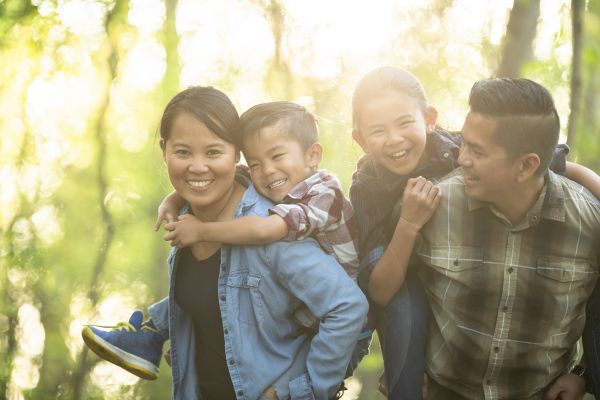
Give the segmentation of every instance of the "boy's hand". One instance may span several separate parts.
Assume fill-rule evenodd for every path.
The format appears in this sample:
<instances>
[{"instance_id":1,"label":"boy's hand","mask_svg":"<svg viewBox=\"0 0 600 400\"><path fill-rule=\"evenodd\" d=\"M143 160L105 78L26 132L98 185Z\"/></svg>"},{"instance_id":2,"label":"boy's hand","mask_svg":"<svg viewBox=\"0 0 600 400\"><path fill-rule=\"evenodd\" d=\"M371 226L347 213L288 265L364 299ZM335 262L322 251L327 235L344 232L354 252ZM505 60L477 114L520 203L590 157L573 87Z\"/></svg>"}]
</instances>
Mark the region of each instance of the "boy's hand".
<instances>
[{"instance_id":1,"label":"boy's hand","mask_svg":"<svg viewBox=\"0 0 600 400\"><path fill-rule=\"evenodd\" d=\"M416 230L420 230L425 223L429 220L440 203L441 197L441 190L431 182L422 177L408 179L408 181L403 196L402 214L399 223L403 221Z\"/></svg>"},{"instance_id":2,"label":"boy's hand","mask_svg":"<svg viewBox=\"0 0 600 400\"><path fill-rule=\"evenodd\" d=\"M158 208L158 213L154 228L155 232L159 230L162 222L171 223L176 222L179 210L183 206L184 202L182 198L175 192L173 192L165 197L161 203Z\"/></svg>"},{"instance_id":3,"label":"boy's hand","mask_svg":"<svg viewBox=\"0 0 600 400\"><path fill-rule=\"evenodd\" d=\"M164 235L164 241L171 241L171 246L175 246L181 248L189 246L199 242L203 241L202 228L203 223L196 217L190 214L178 216L177 221L168 223L164 226L168 233Z\"/></svg>"},{"instance_id":4,"label":"boy's hand","mask_svg":"<svg viewBox=\"0 0 600 400\"><path fill-rule=\"evenodd\" d=\"M545 396L545 400L581 400L585 394L585 388L586 384L583 378L574 374L563 374L552 383L548 389Z\"/></svg>"}]
</instances>

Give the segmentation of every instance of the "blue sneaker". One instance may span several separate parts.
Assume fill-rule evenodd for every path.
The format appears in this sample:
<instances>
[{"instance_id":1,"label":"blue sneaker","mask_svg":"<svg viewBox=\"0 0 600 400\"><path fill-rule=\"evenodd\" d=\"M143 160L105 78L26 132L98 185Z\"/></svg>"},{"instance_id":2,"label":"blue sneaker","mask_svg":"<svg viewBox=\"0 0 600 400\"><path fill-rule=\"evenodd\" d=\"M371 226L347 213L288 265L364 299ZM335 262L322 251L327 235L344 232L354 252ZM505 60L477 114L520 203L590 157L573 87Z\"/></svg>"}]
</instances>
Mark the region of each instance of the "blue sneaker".
<instances>
[{"instance_id":1,"label":"blue sneaker","mask_svg":"<svg viewBox=\"0 0 600 400\"><path fill-rule=\"evenodd\" d=\"M132 314L128 322L119 323L115 326L97 326L88 325L83 328L82 333L83 340L92 351L105 360L119 366L141 378L149 380L157 379L162 349L165 339L156 329L146 325L142 325L143 313L137 309ZM113 328L108 331L97 328Z\"/></svg>"}]
</instances>

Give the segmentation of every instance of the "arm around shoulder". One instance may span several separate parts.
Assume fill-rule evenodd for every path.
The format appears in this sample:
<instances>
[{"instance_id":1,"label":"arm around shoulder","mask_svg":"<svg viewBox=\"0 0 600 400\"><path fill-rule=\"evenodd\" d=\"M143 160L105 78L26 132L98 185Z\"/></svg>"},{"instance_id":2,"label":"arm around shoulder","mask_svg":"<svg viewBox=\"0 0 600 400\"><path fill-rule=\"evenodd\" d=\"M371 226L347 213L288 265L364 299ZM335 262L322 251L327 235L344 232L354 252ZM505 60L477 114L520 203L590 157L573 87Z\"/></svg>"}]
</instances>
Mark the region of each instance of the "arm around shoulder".
<instances>
[{"instance_id":1,"label":"arm around shoulder","mask_svg":"<svg viewBox=\"0 0 600 400\"><path fill-rule=\"evenodd\" d=\"M596 198L600 199L600 176L590 169L582 165L570 162L566 162L565 176L568 178L578 183L583 186L591 192Z\"/></svg>"}]
</instances>

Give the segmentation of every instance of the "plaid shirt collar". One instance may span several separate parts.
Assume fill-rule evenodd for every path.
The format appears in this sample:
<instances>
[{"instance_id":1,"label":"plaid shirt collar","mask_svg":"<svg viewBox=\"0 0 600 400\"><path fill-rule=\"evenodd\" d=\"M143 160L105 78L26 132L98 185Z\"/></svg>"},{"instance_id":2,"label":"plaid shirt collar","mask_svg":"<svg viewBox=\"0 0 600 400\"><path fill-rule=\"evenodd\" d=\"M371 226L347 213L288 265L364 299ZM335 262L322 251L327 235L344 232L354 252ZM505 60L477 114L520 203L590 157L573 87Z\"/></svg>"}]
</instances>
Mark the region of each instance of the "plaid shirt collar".
<instances>
[{"instance_id":1,"label":"plaid shirt collar","mask_svg":"<svg viewBox=\"0 0 600 400\"><path fill-rule=\"evenodd\" d=\"M548 171L545 176L545 184L537 200L527 214L526 220L529 221L533 220L536 221L537 217L560 222L565 222L565 197L563 187L559 182L556 174L552 171ZM506 219L491 203L478 200L468 197L467 202L469 211L473 211L485 207L489 207L494 214L504 219Z\"/></svg>"},{"instance_id":2,"label":"plaid shirt collar","mask_svg":"<svg viewBox=\"0 0 600 400\"><path fill-rule=\"evenodd\" d=\"M284 198L284 203L287 203L291 201L297 201L303 199L308 193L311 188L317 184L324 183L330 179L331 179L331 175L328 174L326 170L319 170L309 177L295 185Z\"/></svg>"}]
</instances>

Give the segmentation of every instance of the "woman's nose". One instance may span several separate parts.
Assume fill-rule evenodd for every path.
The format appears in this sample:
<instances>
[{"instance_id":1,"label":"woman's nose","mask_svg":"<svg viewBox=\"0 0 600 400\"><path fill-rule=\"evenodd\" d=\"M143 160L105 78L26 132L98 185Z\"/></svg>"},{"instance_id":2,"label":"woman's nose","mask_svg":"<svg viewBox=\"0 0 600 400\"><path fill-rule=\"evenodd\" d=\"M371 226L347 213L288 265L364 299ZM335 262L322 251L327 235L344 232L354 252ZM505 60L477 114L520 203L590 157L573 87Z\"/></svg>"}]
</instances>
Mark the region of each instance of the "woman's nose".
<instances>
[{"instance_id":1,"label":"woman's nose","mask_svg":"<svg viewBox=\"0 0 600 400\"><path fill-rule=\"evenodd\" d=\"M207 171L208 171L208 167L206 161L203 157L195 157L190 164L188 168L190 172L199 173L203 173Z\"/></svg>"}]
</instances>

